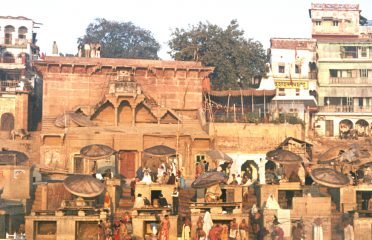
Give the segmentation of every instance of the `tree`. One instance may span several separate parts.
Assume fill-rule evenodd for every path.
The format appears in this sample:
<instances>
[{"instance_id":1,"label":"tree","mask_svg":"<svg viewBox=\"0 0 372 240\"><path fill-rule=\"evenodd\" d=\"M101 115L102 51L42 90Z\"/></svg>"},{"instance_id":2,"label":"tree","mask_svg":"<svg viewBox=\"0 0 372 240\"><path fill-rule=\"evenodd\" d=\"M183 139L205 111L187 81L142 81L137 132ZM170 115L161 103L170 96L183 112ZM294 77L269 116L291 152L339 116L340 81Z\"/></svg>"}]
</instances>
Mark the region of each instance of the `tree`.
<instances>
[{"instance_id":1,"label":"tree","mask_svg":"<svg viewBox=\"0 0 372 240\"><path fill-rule=\"evenodd\" d=\"M204 65L215 67L215 71L212 73L211 78L212 87L216 89L237 89L242 86L251 86L251 78L258 75L264 75L265 71L265 64L268 60L262 45L260 42L244 38L244 31L239 30L239 26L236 20L232 20L229 25L225 29L213 24L200 22L196 25L190 26L189 29L182 29L176 28L171 35L171 39L168 44L171 49L169 53L175 60L182 60L201 61Z\"/></svg>"},{"instance_id":2,"label":"tree","mask_svg":"<svg viewBox=\"0 0 372 240\"><path fill-rule=\"evenodd\" d=\"M134 25L132 22L124 22L110 21L103 18L99 18L88 25L85 36L78 39L78 44L91 43L101 43L101 57L116 58L129 58L152 59L158 59L157 53L160 48L160 44L156 41L151 32Z\"/></svg>"}]
</instances>

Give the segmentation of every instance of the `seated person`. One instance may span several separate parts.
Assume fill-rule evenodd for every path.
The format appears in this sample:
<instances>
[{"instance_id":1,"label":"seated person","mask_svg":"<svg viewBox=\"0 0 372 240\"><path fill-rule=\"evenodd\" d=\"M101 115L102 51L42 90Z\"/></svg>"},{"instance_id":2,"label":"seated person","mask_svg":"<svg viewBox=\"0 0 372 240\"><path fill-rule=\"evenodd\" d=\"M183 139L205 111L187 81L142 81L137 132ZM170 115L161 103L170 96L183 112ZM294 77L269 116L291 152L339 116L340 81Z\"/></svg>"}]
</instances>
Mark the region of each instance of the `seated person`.
<instances>
[{"instance_id":1,"label":"seated person","mask_svg":"<svg viewBox=\"0 0 372 240\"><path fill-rule=\"evenodd\" d=\"M135 202L133 206L134 209L139 208L143 208L145 206L144 201L143 197L142 199L142 194L138 194L136 200L135 198Z\"/></svg>"},{"instance_id":2,"label":"seated person","mask_svg":"<svg viewBox=\"0 0 372 240\"><path fill-rule=\"evenodd\" d=\"M144 197L144 205L147 207L151 206L151 204L149 200L149 199L146 198L148 197Z\"/></svg>"},{"instance_id":3,"label":"seated person","mask_svg":"<svg viewBox=\"0 0 372 240\"><path fill-rule=\"evenodd\" d=\"M167 207L168 205L167 199L162 195L164 194L160 194L159 201L159 206L162 207Z\"/></svg>"}]
</instances>

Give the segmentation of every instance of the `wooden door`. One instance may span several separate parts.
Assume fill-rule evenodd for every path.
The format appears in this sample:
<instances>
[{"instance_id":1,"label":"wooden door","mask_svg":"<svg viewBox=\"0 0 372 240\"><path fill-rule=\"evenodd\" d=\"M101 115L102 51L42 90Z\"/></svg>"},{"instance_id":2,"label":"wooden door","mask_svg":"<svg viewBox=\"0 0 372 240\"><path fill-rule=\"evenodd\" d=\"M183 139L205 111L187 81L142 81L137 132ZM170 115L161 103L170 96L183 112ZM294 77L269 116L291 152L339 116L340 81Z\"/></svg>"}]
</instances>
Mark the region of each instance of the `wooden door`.
<instances>
[{"instance_id":1,"label":"wooden door","mask_svg":"<svg viewBox=\"0 0 372 240\"><path fill-rule=\"evenodd\" d=\"M325 124L326 132L326 136L328 137L332 137L334 135L333 124L333 120L326 120Z\"/></svg>"},{"instance_id":2,"label":"wooden door","mask_svg":"<svg viewBox=\"0 0 372 240\"><path fill-rule=\"evenodd\" d=\"M136 177L135 176L135 166L136 152L134 151L122 151L119 153L120 163L120 173L123 177L128 179Z\"/></svg>"}]
</instances>

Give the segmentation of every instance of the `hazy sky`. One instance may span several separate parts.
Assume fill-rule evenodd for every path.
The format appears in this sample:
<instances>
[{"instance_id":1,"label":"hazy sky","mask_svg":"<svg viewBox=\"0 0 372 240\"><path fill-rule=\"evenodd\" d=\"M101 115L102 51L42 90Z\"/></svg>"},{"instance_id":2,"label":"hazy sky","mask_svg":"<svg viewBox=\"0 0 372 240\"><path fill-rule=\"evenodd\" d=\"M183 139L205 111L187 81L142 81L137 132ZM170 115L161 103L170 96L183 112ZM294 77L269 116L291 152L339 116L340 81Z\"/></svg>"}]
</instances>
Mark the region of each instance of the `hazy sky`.
<instances>
[{"instance_id":1,"label":"hazy sky","mask_svg":"<svg viewBox=\"0 0 372 240\"><path fill-rule=\"evenodd\" d=\"M51 53L53 40L57 42L60 52L77 54L77 38L84 35L87 25L96 18L103 18L120 21L131 21L136 25L151 31L162 47L158 55L163 59L169 59L167 43L173 28L183 27L205 21L225 27L229 24L232 19L237 19L247 38L252 38L261 42L267 49L270 37L310 37L311 28L308 10L312 2L341 3L359 3L362 15L372 20L372 0L326 0L322 1L316 0L100 0L83 0L65 0L61 1L45 0L19 0L15 1L1 1L1 16L25 16L43 24L38 31L38 43L42 52Z\"/></svg>"}]
</instances>

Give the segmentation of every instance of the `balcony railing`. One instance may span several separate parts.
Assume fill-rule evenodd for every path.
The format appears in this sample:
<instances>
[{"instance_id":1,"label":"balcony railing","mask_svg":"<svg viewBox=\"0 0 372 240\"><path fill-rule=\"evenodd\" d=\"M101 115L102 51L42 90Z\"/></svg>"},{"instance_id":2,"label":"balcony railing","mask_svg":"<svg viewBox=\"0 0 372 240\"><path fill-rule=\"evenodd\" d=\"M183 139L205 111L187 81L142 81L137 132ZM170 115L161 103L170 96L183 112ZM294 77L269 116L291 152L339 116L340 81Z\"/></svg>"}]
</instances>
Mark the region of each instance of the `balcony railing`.
<instances>
[{"instance_id":1,"label":"balcony railing","mask_svg":"<svg viewBox=\"0 0 372 240\"><path fill-rule=\"evenodd\" d=\"M372 112L372 106L357 106L347 105L343 106L339 105L331 105L327 106L318 106L319 112L340 112L361 113L368 113Z\"/></svg>"},{"instance_id":2,"label":"balcony railing","mask_svg":"<svg viewBox=\"0 0 372 240\"><path fill-rule=\"evenodd\" d=\"M140 94L138 87L136 82L126 81L119 81L117 82L110 83L109 88L109 94L130 95L133 95Z\"/></svg>"},{"instance_id":3,"label":"balcony railing","mask_svg":"<svg viewBox=\"0 0 372 240\"><path fill-rule=\"evenodd\" d=\"M3 92L26 92L31 90L32 89L31 85L27 82L23 82L15 80L0 80L0 91Z\"/></svg>"},{"instance_id":4,"label":"balcony railing","mask_svg":"<svg viewBox=\"0 0 372 240\"><path fill-rule=\"evenodd\" d=\"M20 38L6 38L2 37L4 38L0 38L0 45L11 46L17 46L26 47L29 42L28 39Z\"/></svg>"},{"instance_id":5,"label":"balcony railing","mask_svg":"<svg viewBox=\"0 0 372 240\"><path fill-rule=\"evenodd\" d=\"M342 77L344 78L336 77L330 77L329 80L329 84L372 84L372 78L364 78Z\"/></svg>"}]
</instances>

